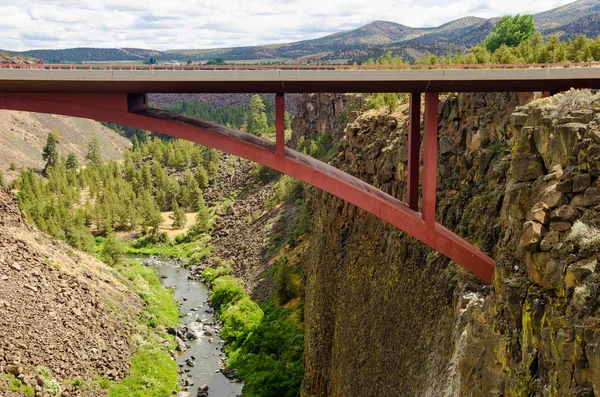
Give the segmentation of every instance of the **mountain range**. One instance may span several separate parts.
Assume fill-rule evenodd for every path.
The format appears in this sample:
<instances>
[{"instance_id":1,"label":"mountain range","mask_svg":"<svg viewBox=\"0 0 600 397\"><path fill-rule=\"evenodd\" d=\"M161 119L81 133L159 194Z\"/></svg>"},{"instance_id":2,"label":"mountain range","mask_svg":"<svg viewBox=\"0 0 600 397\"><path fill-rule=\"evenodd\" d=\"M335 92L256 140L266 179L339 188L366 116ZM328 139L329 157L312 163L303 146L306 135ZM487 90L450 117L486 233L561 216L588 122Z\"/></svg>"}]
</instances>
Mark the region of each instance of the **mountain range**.
<instances>
[{"instance_id":1,"label":"mountain range","mask_svg":"<svg viewBox=\"0 0 600 397\"><path fill-rule=\"evenodd\" d=\"M479 43L488 35L499 18L486 19L475 17L464 17L434 28L415 28L387 21L376 21L354 30L337 33L320 38L284 44L212 49L173 50L163 51L127 48L77 48L57 50L35 50L20 52L8 51L14 55L24 55L40 59L46 62L97 62L120 61L144 61L150 59L201 62L221 57L224 61L266 61L296 63L304 63L313 61L332 62L363 61L372 57L377 57L390 50L395 54L412 61L427 51L439 55L460 50L466 50ZM568 39L581 34L594 37L600 34L600 0L581 0L547 11L533 15L537 30L546 36L556 34L563 39Z\"/></svg>"}]
</instances>

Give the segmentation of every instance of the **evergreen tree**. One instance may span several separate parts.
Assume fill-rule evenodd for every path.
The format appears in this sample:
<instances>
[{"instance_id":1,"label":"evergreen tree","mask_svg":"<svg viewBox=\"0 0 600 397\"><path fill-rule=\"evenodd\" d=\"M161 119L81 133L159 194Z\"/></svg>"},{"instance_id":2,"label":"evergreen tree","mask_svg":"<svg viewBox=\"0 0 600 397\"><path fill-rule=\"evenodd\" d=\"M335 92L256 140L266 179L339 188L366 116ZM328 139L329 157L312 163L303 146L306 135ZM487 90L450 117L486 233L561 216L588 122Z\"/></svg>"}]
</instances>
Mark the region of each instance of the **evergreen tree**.
<instances>
[{"instance_id":1,"label":"evergreen tree","mask_svg":"<svg viewBox=\"0 0 600 397\"><path fill-rule=\"evenodd\" d=\"M76 153L70 152L69 151L65 164L67 169L75 170L79 168L80 166L79 160L75 154Z\"/></svg>"},{"instance_id":2,"label":"evergreen tree","mask_svg":"<svg viewBox=\"0 0 600 397\"><path fill-rule=\"evenodd\" d=\"M208 174L206 170L202 165L198 165L196 173L196 177L198 184L201 189L204 189L208 187Z\"/></svg>"},{"instance_id":3,"label":"evergreen tree","mask_svg":"<svg viewBox=\"0 0 600 397\"><path fill-rule=\"evenodd\" d=\"M251 134L259 136L265 134L268 130L268 126L267 117L265 111L265 107L264 103L259 95L254 95L251 99L249 106L249 113L246 131Z\"/></svg>"},{"instance_id":4,"label":"evergreen tree","mask_svg":"<svg viewBox=\"0 0 600 397\"><path fill-rule=\"evenodd\" d=\"M278 260L278 268L275 279L275 283L277 287L276 293L280 306L285 304L297 296L298 292L297 286L294 284L292 271L287 257L283 256Z\"/></svg>"},{"instance_id":5,"label":"evergreen tree","mask_svg":"<svg viewBox=\"0 0 600 397\"><path fill-rule=\"evenodd\" d=\"M85 157L89 166L95 167L99 167L102 163L102 158L100 150L100 140L95 136L88 141L87 150Z\"/></svg>"},{"instance_id":6,"label":"evergreen tree","mask_svg":"<svg viewBox=\"0 0 600 397\"><path fill-rule=\"evenodd\" d=\"M46 162L44 170L44 173L47 173L48 169L56 164L59 156L57 148L57 142L58 144L57 135L53 132L48 134L46 145L43 149L42 157Z\"/></svg>"},{"instance_id":7,"label":"evergreen tree","mask_svg":"<svg viewBox=\"0 0 600 397\"><path fill-rule=\"evenodd\" d=\"M145 190L138 197L137 206L141 220L140 224L142 228L142 232L146 233L149 227L154 235L157 233L159 227L163 220L158 206L149 191Z\"/></svg>"},{"instance_id":8,"label":"evergreen tree","mask_svg":"<svg viewBox=\"0 0 600 397\"><path fill-rule=\"evenodd\" d=\"M102 260L111 266L118 264L122 260L124 253L124 249L121 240L117 237L113 231L110 231L107 236L103 247L100 254Z\"/></svg>"},{"instance_id":9,"label":"evergreen tree","mask_svg":"<svg viewBox=\"0 0 600 397\"><path fill-rule=\"evenodd\" d=\"M198 182L189 168L187 168L185 174L183 183L182 194L182 206L185 208L195 210L197 206L198 201L202 194L199 188Z\"/></svg>"},{"instance_id":10,"label":"evergreen tree","mask_svg":"<svg viewBox=\"0 0 600 397\"><path fill-rule=\"evenodd\" d=\"M170 217L174 222L173 221L172 227L176 229L180 229L184 228L187 221L184 209L179 206L176 200L173 200L172 203L173 213Z\"/></svg>"},{"instance_id":11,"label":"evergreen tree","mask_svg":"<svg viewBox=\"0 0 600 397\"><path fill-rule=\"evenodd\" d=\"M195 223L190 229L190 235L196 236L208 232L212 226L212 214L206 205L204 199L201 195L197 205L198 211L196 217Z\"/></svg>"}]
</instances>

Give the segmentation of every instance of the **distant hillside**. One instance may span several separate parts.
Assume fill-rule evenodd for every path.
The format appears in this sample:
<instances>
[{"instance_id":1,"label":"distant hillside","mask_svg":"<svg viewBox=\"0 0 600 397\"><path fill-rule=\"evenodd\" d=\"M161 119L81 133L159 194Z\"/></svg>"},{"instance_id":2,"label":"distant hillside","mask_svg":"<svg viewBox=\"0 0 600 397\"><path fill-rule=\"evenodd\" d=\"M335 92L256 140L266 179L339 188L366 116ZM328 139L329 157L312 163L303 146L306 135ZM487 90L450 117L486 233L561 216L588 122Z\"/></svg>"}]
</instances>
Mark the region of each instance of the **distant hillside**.
<instances>
[{"instance_id":1,"label":"distant hillside","mask_svg":"<svg viewBox=\"0 0 600 397\"><path fill-rule=\"evenodd\" d=\"M7 52L0 51L0 63L7 64L38 64L43 62L38 59L33 58L21 55L12 55Z\"/></svg>"},{"instance_id":2,"label":"distant hillside","mask_svg":"<svg viewBox=\"0 0 600 397\"><path fill-rule=\"evenodd\" d=\"M46 63L71 62L85 62L108 61L136 61L134 60L144 61L153 58L160 58L163 54L159 51L143 49L127 48L115 49L117 48L72 48L70 49L48 50L33 50L21 52L11 52L11 54L31 57L41 59Z\"/></svg>"},{"instance_id":3,"label":"distant hillside","mask_svg":"<svg viewBox=\"0 0 600 397\"><path fill-rule=\"evenodd\" d=\"M387 21L376 21L350 31L337 33L320 38L284 44L211 49L197 49L158 51L132 48L112 49L79 48L60 50L38 50L15 53L39 58L46 62L141 61L151 59L203 62L219 57L227 61L267 61L292 63L360 61L379 56L390 50L408 60L414 60L426 51L439 55L460 50L465 51L480 42L489 34L498 18L485 19L474 17L464 17L437 27L427 28L415 28ZM598 15L600 11L600 0L580 0L560 7L533 15L538 30L546 35L555 34L567 38L582 34L594 37L599 34Z\"/></svg>"},{"instance_id":4,"label":"distant hillside","mask_svg":"<svg viewBox=\"0 0 600 397\"><path fill-rule=\"evenodd\" d=\"M546 31L569 24L579 19L600 11L600 0L581 0L547 11L539 13L534 15L534 21L538 30L542 31Z\"/></svg>"},{"instance_id":5,"label":"distant hillside","mask_svg":"<svg viewBox=\"0 0 600 397\"><path fill-rule=\"evenodd\" d=\"M126 149L130 146L130 142L112 130L103 126L96 121L63 116L23 112L5 111L0 111L0 160L0 169L9 180L16 176L21 166L30 167L39 170L43 169L45 163L42 158L42 150L45 144L49 133L55 131L60 135L61 140L58 146L59 152L66 156L71 150L77 155L81 163L85 163L84 159L87 142L93 137L99 138L103 159L120 159ZM9 170L11 162L16 166L17 170Z\"/></svg>"},{"instance_id":6,"label":"distant hillside","mask_svg":"<svg viewBox=\"0 0 600 397\"><path fill-rule=\"evenodd\" d=\"M556 28L547 30L543 33L550 34L556 34L563 40L571 39L579 35L584 35L595 39L600 33L600 12L596 12L579 19L566 25Z\"/></svg>"},{"instance_id":7,"label":"distant hillside","mask_svg":"<svg viewBox=\"0 0 600 397\"><path fill-rule=\"evenodd\" d=\"M374 45L385 44L396 41L401 40L418 29L391 22L383 21L376 21L357 29L347 32L338 33L321 38L298 43L304 43L321 46L330 45L346 46L361 45Z\"/></svg>"}]
</instances>

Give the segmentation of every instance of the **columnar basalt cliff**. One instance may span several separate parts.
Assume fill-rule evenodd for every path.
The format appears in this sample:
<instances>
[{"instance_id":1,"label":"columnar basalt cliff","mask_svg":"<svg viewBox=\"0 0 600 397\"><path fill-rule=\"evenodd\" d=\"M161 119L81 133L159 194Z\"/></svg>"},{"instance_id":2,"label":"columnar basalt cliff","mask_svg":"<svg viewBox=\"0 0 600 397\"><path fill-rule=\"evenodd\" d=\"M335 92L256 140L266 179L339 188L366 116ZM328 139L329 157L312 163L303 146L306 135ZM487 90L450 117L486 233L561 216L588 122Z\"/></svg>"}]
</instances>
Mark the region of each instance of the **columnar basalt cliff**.
<instances>
[{"instance_id":1,"label":"columnar basalt cliff","mask_svg":"<svg viewBox=\"0 0 600 397\"><path fill-rule=\"evenodd\" d=\"M496 276L489 287L439 254L382 221L330 195L314 190L310 196L313 213L311 248L305 259L305 375L302 396L600 396L600 370L598 318L600 283L595 269L600 233L593 225L600 225L599 157L600 149L600 111L590 93L572 92L538 100L529 94L453 94L441 97L438 180L438 221L471 241L497 260ZM401 199L405 199L407 148L407 107L402 105L396 112L367 111L347 126L339 143L335 165ZM333 98L308 95L300 99L299 112L309 120L304 126L298 117L294 134L303 135L314 133L310 118L323 115Z\"/></svg>"}]
</instances>

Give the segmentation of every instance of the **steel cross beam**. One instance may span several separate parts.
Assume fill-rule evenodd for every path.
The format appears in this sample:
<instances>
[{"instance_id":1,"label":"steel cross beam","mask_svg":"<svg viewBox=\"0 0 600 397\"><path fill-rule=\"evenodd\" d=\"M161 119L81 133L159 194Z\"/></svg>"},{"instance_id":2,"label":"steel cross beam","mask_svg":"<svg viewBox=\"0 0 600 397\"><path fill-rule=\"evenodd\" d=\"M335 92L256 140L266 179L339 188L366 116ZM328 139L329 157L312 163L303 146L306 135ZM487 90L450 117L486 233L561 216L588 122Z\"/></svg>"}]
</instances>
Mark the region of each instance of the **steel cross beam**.
<instances>
[{"instance_id":1,"label":"steel cross beam","mask_svg":"<svg viewBox=\"0 0 600 397\"><path fill-rule=\"evenodd\" d=\"M284 147L281 154L282 139L277 144L247 133L212 123L153 108L148 108L145 95L111 94L13 93L0 92L0 109L56 114L100 120L152 131L193 142L248 159L289 175L334 195L368 212L400 229L441 253L473 273L489 284L494 274L494 261L467 241L435 222L435 188L437 156L427 151L437 145L437 93L426 96L425 118L426 122L423 191L423 215L394 197L366 183L327 164ZM282 137L283 100L279 99L279 136Z\"/></svg>"}]
</instances>

